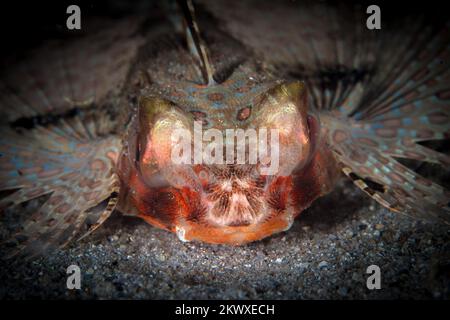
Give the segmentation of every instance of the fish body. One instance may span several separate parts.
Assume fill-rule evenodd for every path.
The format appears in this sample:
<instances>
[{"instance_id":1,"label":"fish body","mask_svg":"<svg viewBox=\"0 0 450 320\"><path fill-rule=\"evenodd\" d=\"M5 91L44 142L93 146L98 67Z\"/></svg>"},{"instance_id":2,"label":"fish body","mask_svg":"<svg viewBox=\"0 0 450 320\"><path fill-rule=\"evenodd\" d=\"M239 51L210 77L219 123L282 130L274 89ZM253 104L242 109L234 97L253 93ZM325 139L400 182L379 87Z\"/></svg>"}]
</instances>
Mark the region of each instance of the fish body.
<instances>
[{"instance_id":1,"label":"fish body","mask_svg":"<svg viewBox=\"0 0 450 320\"><path fill-rule=\"evenodd\" d=\"M23 65L12 68L2 82L2 106L16 106L5 116L1 145L0 190L14 191L0 202L6 208L44 195L49 197L14 238L16 252L41 252L48 248L68 244L87 220L91 221L87 235L100 226L114 210L139 217L153 225L176 233L182 241L196 240L213 243L240 244L258 240L289 228L295 218L315 200L331 191L342 172L371 197L391 210L449 223L449 191L400 163L397 158L413 159L448 167L449 156L426 147L419 142L446 139L450 136L449 85L449 20L430 25L418 20L411 29L408 19L386 23L389 33L368 30L361 22L365 12L361 7L335 7L324 4L265 3L257 6L251 1L229 5L219 2L201 4L197 17L207 54L184 38L182 23L168 19L158 20L158 25L148 29L148 20L135 18L107 26L92 42L91 36L74 43L88 56L66 55L70 48L58 49L48 46ZM248 153L242 162L212 162L196 161L194 151L181 163L173 162L174 134L182 130L191 136L213 133L225 142L213 152L215 159L224 157L231 142L226 140L226 130L246 132L271 132L268 141L277 133L277 147L268 143L270 157L278 152L278 158L258 158L252 162ZM48 114L55 115L55 121L40 121L29 130L19 127L26 119L45 120ZM207 56L211 66L210 75L205 80L201 61ZM276 164L276 170L269 174L262 169ZM56 56L49 68L47 51ZM320 23L325 16L329 24ZM250 139L242 144L249 148Z\"/></svg>"},{"instance_id":2,"label":"fish body","mask_svg":"<svg viewBox=\"0 0 450 320\"><path fill-rule=\"evenodd\" d=\"M206 87L190 84L191 88L180 91L191 93L181 96L177 94L170 100L153 97L143 97L124 150L118 172L121 179L123 196L118 204L124 211L133 212L152 224L174 232L184 241L197 240L214 243L241 244L260 239L277 232L289 229L295 217L318 197L331 190L339 171L333 155L320 138L321 134L318 119L308 114L305 87L301 82L252 84L252 78L240 73L238 79L231 79L221 84ZM253 163L249 163L249 154L255 146L246 141L243 146L248 150L247 157L239 164L233 150L233 158L227 163L225 147L235 144L226 140L225 131L235 127L243 133L253 130L255 139L261 130L276 130L280 142L276 150L271 147L270 153L277 153L276 168L270 174L264 173L261 157ZM213 129L223 141L215 152L222 152L213 163L196 162L190 152L187 163L174 164L172 156L174 148L173 141L174 131L183 128L190 137L195 136L193 121L198 121L206 128ZM178 107L188 105L184 100L194 101L192 109ZM205 153L194 146L193 152ZM240 98L242 92L253 92ZM191 150L191 137L187 144ZM224 106L212 107L211 104Z\"/></svg>"}]
</instances>

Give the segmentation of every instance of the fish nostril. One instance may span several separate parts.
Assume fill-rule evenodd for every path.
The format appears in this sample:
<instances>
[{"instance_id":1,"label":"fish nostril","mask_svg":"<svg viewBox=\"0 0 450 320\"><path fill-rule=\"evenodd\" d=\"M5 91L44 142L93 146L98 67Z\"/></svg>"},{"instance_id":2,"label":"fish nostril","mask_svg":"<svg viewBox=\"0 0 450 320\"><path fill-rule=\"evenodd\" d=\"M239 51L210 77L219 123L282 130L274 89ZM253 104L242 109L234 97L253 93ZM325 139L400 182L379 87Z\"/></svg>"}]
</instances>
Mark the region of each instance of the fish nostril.
<instances>
[{"instance_id":1,"label":"fish nostril","mask_svg":"<svg viewBox=\"0 0 450 320\"><path fill-rule=\"evenodd\" d=\"M238 120L243 121L249 118L249 117L251 113L251 106L246 106L248 107L243 108L238 111L237 118Z\"/></svg>"},{"instance_id":2,"label":"fish nostril","mask_svg":"<svg viewBox=\"0 0 450 320\"><path fill-rule=\"evenodd\" d=\"M202 125L206 126L208 125L207 114L201 111L191 111L192 116L193 114L194 120L195 121L201 121L202 123Z\"/></svg>"}]
</instances>

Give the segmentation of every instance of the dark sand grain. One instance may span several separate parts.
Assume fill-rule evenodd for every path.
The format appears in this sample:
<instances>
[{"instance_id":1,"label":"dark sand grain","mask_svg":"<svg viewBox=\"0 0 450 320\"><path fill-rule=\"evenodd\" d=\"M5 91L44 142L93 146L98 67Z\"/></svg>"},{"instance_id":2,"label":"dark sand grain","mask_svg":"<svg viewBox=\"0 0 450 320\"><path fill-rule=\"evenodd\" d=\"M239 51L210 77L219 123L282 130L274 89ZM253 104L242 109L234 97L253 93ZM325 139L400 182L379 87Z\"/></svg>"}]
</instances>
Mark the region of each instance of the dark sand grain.
<instances>
[{"instance_id":1,"label":"dark sand grain","mask_svg":"<svg viewBox=\"0 0 450 320\"><path fill-rule=\"evenodd\" d=\"M2 262L0 274L0 298L7 299L41 298L58 299L90 298L183 299L366 299L422 298L448 299L450 290L450 234L447 227L419 221L387 211L363 195L349 183L344 183L331 194L319 200L298 218L290 230L255 243L239 247L182 242L173 234L157 229L138 220L116 214L93 235L67 248L29 262L18 261ZM79 265L82 272L82 289L73 291L66 289L66 268L73 263ZM366 287L366 268L372 264L379 265L382 273L382 289L370 291Z\"/></svg>"}]
</instances>

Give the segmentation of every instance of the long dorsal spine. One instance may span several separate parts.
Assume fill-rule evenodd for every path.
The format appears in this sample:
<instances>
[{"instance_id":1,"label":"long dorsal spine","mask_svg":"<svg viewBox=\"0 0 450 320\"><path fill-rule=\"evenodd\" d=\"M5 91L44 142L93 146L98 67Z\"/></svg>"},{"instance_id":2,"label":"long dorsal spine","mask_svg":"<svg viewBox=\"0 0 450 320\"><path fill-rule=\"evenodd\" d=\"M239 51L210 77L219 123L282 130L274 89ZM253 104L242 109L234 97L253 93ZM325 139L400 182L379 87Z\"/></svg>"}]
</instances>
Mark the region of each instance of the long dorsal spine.
<instances>
[{"instance_id":1,"label":"long dorsal spine","mask_svg":"<svg viewBox=\"0 0 450 320\"><path fill-rule=\"evenodd\" d=\"M214 71L209 59L208 51L204 42L201 36L195 14L195 10L193 5L192 0L179 0L178 3L183 13L185 19L186 25L186 33L188 45L191 52L196 56L199 61L201 71L205 84L209 86L215 84L213 77Z\"/></svg>"}]
</instances>

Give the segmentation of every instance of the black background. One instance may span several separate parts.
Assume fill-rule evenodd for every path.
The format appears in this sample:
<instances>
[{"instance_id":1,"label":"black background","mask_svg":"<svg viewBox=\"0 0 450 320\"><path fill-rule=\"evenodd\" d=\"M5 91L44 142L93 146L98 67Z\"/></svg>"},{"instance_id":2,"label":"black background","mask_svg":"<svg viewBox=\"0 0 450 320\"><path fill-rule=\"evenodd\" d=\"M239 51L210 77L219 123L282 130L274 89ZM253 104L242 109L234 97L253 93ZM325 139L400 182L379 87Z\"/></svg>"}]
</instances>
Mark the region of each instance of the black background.
<instances>
[{"instance_id":1,"label":"black background","mask_svg":"<svg viewBox=\"0 0 450 320\"><path fill-rule=\"evenodd\" d=\"M2 1L0 5L0 28L1 50L2 54L8 54L25 50L38 44L47 38L55 38L67 36L66 21L67 17L66 10L69 5L76 4L80 6L82 20L91 17L118 17L135 12L141 12L145 10L151 10L158 0L141 0L137 1L115 0L64 0L54 1L44 0L38 1ZM380 5L382 19L393 19L411 12L417 12L430 17L430 22L448 18L450 13L444 6L445 1L438 1L434 0L422 1L415 0L411 1L361 0L363 1L352 1L367 6L371 4ZM347 2L351 1L325 1L330 3Z\"/></svg>"}]
</instances>

